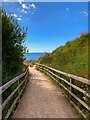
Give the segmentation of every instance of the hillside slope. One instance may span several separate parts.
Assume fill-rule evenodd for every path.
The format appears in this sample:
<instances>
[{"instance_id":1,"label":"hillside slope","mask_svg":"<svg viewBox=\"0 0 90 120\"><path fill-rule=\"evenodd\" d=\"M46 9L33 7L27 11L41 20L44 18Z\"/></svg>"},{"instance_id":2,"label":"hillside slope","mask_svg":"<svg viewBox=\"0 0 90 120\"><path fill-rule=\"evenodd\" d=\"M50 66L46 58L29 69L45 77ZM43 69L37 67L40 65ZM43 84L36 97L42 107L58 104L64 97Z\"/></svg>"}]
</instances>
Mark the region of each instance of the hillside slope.
<instances>
[{"instance_id":1,"label":"hillside slope","mask_svg":"<svg viewBox=\"0 0 90 120\"><path fill-rule=\"evenodd\" d=\"M85 33L83 34L79 37L73 40L69 41L64 45L59 47L52 51L52 53L46 53L45 56L39 58L38 61L39 63L47 65L62 71L76 75L83 77L88 78L88 38L90 34L90 33Z\"/></svg>"}]
</instances>

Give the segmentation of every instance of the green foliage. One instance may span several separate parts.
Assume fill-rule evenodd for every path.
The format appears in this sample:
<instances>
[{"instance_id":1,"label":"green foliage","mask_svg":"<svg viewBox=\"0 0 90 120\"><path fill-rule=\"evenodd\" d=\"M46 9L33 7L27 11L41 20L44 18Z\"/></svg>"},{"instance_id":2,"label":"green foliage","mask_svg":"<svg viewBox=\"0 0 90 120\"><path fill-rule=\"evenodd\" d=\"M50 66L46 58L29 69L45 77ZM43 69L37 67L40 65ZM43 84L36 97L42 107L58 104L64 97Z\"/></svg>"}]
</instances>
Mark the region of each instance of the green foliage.
<instances>
[{"instance_id":1,"label":"green foliage","mask_svg":"<svg viewBox=\"0 0 90 120\"><path fill-rule=\"evenodd\" d=\"M57 48L53 51L51 52L53 53L49 53L44 56L39 58L38 61L38 62L43 64L48 65L62 71L73 74L87 78L88 78L88 38L90 33L85 33L83 34L79 37L71 41L69 41L63 46L61 46Z\"/></svg>"},{"instance_id":2,"label":"green foliage","mask_svg":"<svg viewBox=\"0 0 90 120\"><path fill-rule=\"evenodd\" d=\"M5 78L10 78L10 76L16 76L16 74L18 74L23 71L23 64L24 58L24 54L26 50L26 47L23 45L24 41L25 38L27 33L27 28L25 31L24 28L21 28L20 25L19 25L17 20L16 20L11 16L6 14L6 13L3 9L1 13L2 17L2 66L3 74L2 73L3 82L2 80L3 84L10 80L11 79L7 79Z\"/></svg>"},{"instance_id":3,"label":"green foliage","mask_svg":"<svg viewBox=\"0 0 90 120\"><path fill-rule=\"evenodd\" d=\"M40 57L38 60L40 62L38 63L50 65L51 63L51 61L52 57L50 53L45 53L45 55Z\"/></svg>"},{"instance_id":4,"label":"green foliage","mask_svg":"<svg viewBox=\"0 0 90 120\"><path fill-rule=\"evenodd\" d=\"M38 62L45 65L52 67L61 71L63 71L69 73L86 78L90 79L88 77L88 62L89 64L88 59L88 48L90 44L88 44L90 35L90 33L83 33L85 34L81 34L81 36L71 41L69 41L63 46L61 46L57 48L53 51L51 51L53 52L48 54L50 55L46 55L44 56L39 58L37 62ZM89 106L90 104L90 98L85 95L77 90L75 89L74 88L73 93L79 98L81 98L79 99L83 101ZM72 100L82 113L86 115L87 117L87 119L90 115L89 111L82 105L73 97L72 96ZM88 92L90 91L90 86L86 84L79 81L76 81L74 80L73 84L82 89ZM64 89L61 86L60 89L61 90L63 91L65 95L69 97L70 96L68 92ZM61 84L64 86L68 89L70 89L70 86L63 81L61 81ZM62 75L61 77L68 81L69 80L68 77L66 77ZM58 78L56 79L60 82L60 78L59 81Z\"/></svg>"}]
</instances>

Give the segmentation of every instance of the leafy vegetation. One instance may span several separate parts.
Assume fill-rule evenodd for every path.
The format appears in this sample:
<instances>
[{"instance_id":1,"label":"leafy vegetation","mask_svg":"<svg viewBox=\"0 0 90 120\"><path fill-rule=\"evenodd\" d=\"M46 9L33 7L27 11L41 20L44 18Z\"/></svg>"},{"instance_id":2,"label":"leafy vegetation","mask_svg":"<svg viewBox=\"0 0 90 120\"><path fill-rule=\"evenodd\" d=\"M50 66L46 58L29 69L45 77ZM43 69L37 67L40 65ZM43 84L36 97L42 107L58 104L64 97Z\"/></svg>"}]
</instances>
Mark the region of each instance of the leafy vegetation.
<instances>
[{"instance_id":1,"label":"leafy vegetation","mask_svg":"<svg viewBox=\"0 0 90 120\"><path fill-rule=\"evenodd\" d=\"M25 59L24 57L24 53L25 53L27 49L24 45L25 38L27 34L27 28L26 30L19 25L18 21L11 16L12 15L7 15L5 11L1 8L0 9L0 15L2 18L2 84L4 84L11 80L13 78L25 71L26 67L27 66L23 64L23 63ZM5 91L4 92L2 95L2 102L6 100L6 99L13 91L17 87L18 83L19 82L17 81ZM6 106L5 107L2 112L2 114L3 120L11 106L15 99L18 95L18 91L17 91ZM23 78L18 81L22 81L25 78ZM19 102L18 100L17 105ZM17 104L15 107L16 108Z\"/></svg>"},{"instance_id":2,"label":"leafy vegetation","mask_svg":"<svg viewBox=\"0 0 90 120\"><path fill-rule=\"evenodd\" d=\"M27 28L26 31L23 27L22 29L21 27L16 19L14 19L11 15L7 15L5 11L0 8L2 10L1 14L2 18L2 72L3 70L2 79L3 80L2 83L4 84L10 80L10 79L15 77L16 75L21 73L22 71L23 73L23 68L24 68L23 64L24 58L24 54L26 50L26 47L23 45L24 41L25 38L27 33Z\"/></svg>"},{"instance_id":3,"label":"leafy vegetation","mask_svg":"<svg viewBox=\"0 0 90 120\"><path fill-rule=\"evenodd\" d=\"M85 33L81 34L81 36L73 40L69 41L64 45L59 47L52 51L52 53L46 53L45 56L40 57L38 60L39 63L47 65L62 71L76 75L86 78L88 78L88 38L90 34L90 33Z\"/></svg>"},{"instance_id":4,"label":"leafy vegetation","mask_svg":"<svg viewBox=\"0 0 90 120\"><path fill-rule=\"evenodd\" d=\"M90 44L88 44L89 36L90 38L90 33L84 33L80 35L81 36L73 40L69 41L64 45L59 47L52 51L52 53L46 53L45 56L40 57L37 62L40 62L38 63L42 64L52 67L61 71L62 71L73 74L79 76L89 79L88 72L88 62L89 64L88 59L88 48ZM73 88L73 92L79 99L83 101L89 106L90 104L90 98L85 95L77 90ZM89 118L90 116L90 114L88 110L83 106L73 97L72 98L71 96L72 100L79 109L80 111L81 112ZM84 90L88 92L90 92L90 86L85 84L86 83L83 83L79 81L73 81L73 84ZM64 91L64 93L69 99L70 94L61 87L60 86L60 91L61 89L63 93ZM61 84L67 88L69 91L70 87L70 86L63 81L61 81ZM62 78L66 79L67 81L71 81L68 79L69 78L62 75ZM59 81L58 78L56 79L60 82L60 78Z\"/></svg>"}]
</instances>

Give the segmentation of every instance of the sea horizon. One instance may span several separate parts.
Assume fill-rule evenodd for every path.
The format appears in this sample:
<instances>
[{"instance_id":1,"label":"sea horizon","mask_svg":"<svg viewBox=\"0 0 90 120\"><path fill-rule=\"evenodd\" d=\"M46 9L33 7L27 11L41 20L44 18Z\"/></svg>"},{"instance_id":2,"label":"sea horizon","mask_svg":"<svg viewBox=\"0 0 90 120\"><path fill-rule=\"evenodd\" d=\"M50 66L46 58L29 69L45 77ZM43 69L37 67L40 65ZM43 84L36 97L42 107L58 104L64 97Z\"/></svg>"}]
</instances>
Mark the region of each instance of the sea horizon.
<instances>
[{"instance_id":1,"label":"sea horizon","mask_svg":"<svg viewBox=\"0 0 90 120\"><path fill-rule=\"evenodd\" d=\"M48 53L46 52L27 52L24 54L35 53Z\"/></svg>"},{"instance_id":2,"label":"sea horizon","mask_svg":"<svg viewBox=\"0 0 90 120\"><path fill-rule=\"evenodd\" d=\"M26 59L27 60L36 60L40 57L46 54L44 53L46 52L27 52L29 53L25 53L24 56Z\"/></svg>"}]
</instances>

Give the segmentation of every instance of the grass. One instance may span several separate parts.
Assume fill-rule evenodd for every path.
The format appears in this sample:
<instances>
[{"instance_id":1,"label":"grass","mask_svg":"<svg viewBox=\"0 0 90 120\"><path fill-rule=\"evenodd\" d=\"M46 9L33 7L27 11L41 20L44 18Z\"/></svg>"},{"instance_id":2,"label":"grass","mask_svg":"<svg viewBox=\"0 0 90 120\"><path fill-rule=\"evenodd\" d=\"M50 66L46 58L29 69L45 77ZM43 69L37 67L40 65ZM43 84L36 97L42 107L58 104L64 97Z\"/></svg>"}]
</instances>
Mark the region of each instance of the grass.
<instances>
[{"instance_id":1,"label":"grass","mask_svg":"<svg viewBox=\"0 0 90 120\"><path fill-rule=\"evenodd\" d=\"M46 53L44 56L39 58L37 62L41 64L43 64L54 68L61 71L75 75L85 78L89 79L87 78L89 77L88 74L88 48L90 44L88 44L88 39L90 35L90 33L85 33L83 34L77 38L73 40L69 41L64 45L57 48L50 53ZM90 98L88 98L83 94L82 94L78 91L74 89L74 94L87 104L89 107L90 102ZM73 101L80 110L81 110L88 118L90 114L88 110L80 104L79 103L79 102L75 100L77 99L73 99ZM90 91L90 86L80 82L74 80L74 84L80 88L81 88L87 92ZM69 97L67 92L63 90L65 94ZM67 85L65 85L62 81L62 85L63 84L69 89ZM64 79L68 80L67 78Z\"/></svg>"},{"instance_id":2,"label":"grass","mask_svg":"<svg viewBox=\"0 0 90 120\"><path fill-rule=\"evenodd\" d=\"M77 38L73 40L69 41L64 45L59 47L52 51L52 53L46 53L46 55L44 56L39 58L38 61L39 63L47 65L59 70L62 71L73 74L79 76L86 78L88 78L88 37L90 33L86 33Z\"/></svg>"}]
</instances>

